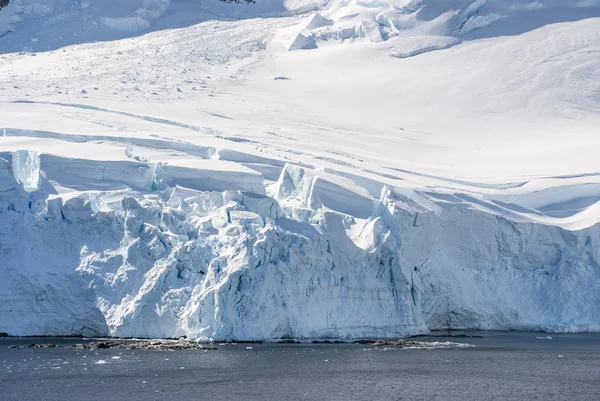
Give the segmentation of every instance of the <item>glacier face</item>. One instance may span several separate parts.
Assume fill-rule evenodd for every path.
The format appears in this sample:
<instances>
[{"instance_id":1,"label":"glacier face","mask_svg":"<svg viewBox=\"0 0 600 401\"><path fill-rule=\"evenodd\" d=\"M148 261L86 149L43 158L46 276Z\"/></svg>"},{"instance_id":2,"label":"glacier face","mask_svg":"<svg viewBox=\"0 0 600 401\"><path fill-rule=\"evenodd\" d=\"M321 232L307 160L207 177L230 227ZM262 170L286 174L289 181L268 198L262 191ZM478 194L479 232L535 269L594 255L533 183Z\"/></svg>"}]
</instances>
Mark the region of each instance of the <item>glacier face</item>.
<instances>
[{"instance_id":1,"label":"glacier face","mask_svg":"<svg viewBox=\"0 0 600 401\"><path fill-rule=\"evenodd\" d=\"M395 337L446 328L515 329L559 331L600 331L599 267L600 177L597 172L599 105L600 4L596 1L423 0L379 1L258 0L256 4L205 3L136 0L100 2L16 0L0 12L0 128L0 191L0 331L16 335L67 334L231 339Z\"/></svg>"},{"instance_id":2,"label":"glacier face","mask_svg":"<svg viewBox=\"0 0 600 401\"><path fill-rule=\"evenodd\" d=\"M20 155L4 153L0 159L0 256L0 331L15 335L64 335L69 334L156 337L185 336L202 339L236 339L397 337L445 328L511 329L562 331L600 331L600 254L598 225L574 233L558 227L509 220L494 214L415 192L403 195L384 187L368 218L360 219L332 209L331 190L312 170L287 164L266 195L240 190L217 192L171 187L156 192L108 191L71 197L49 196L42 162L38 190L26 192L24 185L33 180L15 181L24 169ZM360 204L357 198L346 200L346 204ZM345 204L341 193L338 204Z\"/></svg>"}]
</instances>

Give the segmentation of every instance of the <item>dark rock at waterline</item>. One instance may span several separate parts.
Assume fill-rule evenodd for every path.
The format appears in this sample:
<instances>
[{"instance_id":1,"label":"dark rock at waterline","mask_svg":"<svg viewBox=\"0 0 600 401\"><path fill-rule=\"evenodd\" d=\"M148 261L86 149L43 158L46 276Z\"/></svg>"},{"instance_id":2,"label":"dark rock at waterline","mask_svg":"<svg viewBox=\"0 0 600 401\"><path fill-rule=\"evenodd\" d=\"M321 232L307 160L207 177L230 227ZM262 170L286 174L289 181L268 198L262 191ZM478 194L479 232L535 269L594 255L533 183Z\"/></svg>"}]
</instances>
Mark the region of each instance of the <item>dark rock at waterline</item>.
<instances>
[{"instance_id":1,"label":"dark rock at waterline","mask_svg":"<svg viewBox=\"0 0 600 401\"><path fill-rule=\"evenodd\" d=\"M58 346L55 344L30 344L29 347L32 348L54 348Z\"/></svg>"},{"instance_id":2,"label":"dark rock at waterline","mask_svg":"<svg viewBox=\"0 0 600 401\"><path fill-rule=\"evenodd\" d=\"M448 338L484 338L484 336L480 335L455 334L439 334L435 332L430 333L432 334L426 334L410 336L412 337L410 338L427 337Z\"/></svg>"},{"instance_id":3,"label":"dark rock at waterline","mask_svg":"<svg viewBox=\"0 0 600 401\"><path fill-rule=\"evenodd\" d=\"M421 342L406 340L401 340L403 339L399 340L380 340L373 342L373 345L379 347L385 346L386 347L394 347L401 348L412 347L422 345L422 343Z\"/></svg>"},{"instance_id":4,"label":"dark rock at waterline","mask_svg":"<svg viewBox=\"0 0 600 401\"><path fill-rule=\"evenodd\" d=\"M207 346L191 341L150 340L151 341L105 341L93 342L86 344L77 344L72 346L73 348L82 349L116 349L139 350L156 350L160 351L171 350L217 350L217 347Z\"/></svg>"},{"instance_id":5,"label":"dark rock at waterline","mask_svg":"<svg viewBox=\"0 0 600 401\"><path fill-rule=\"evenodd\" d=\"M415 346L423 343L420 342L401 339L379 340L365 339L353 341L354 344L369 345L375 346L398 347L406 347Z\"/></svg>"}]
</instances>

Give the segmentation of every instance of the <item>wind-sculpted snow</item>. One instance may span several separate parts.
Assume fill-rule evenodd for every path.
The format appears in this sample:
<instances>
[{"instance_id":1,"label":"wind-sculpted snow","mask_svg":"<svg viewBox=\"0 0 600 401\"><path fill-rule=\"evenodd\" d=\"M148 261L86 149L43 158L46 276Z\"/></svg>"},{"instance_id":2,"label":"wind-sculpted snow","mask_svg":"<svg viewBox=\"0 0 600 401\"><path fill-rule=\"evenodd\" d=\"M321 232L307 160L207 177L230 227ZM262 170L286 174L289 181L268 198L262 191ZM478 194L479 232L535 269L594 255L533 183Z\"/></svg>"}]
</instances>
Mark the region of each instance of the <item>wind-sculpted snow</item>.
<instances>
[{"instance_id":1,"label":"wind-sculpted snow","mask_svg":"<svg viewBox=\"0 0 600 401\"><path fill-rule=\"evenodd\" d=\"M0 330L15 335L63 335L68 334L161 337L186 336L203 339L236 339L397 337L442 328L523 329L562 331L599 330L599 232L598 227L572 233L556 227L515 222L471 208L438 206L425 195L415 193L409 198L384 187L380 198L373 203L369 218L362 220L321 205L315 172L286 164L273 191L275 198L245 191L207 192L177 187L151 192L147 180L145 191L102 191L70 198L51 196L47 188L62 174L42 155L40 182L38 191L24 192L24 182L0 191L0 236L3 254L0 312ZM12 153L12 161L3 153L2 182L10 180L14 168L21 169L20 153ZM124 173L115 174L114 179L142 186L142 181L129 181ZM344 204L344 194L339 195L338 204Z\"/></svg>"}]
</instances>

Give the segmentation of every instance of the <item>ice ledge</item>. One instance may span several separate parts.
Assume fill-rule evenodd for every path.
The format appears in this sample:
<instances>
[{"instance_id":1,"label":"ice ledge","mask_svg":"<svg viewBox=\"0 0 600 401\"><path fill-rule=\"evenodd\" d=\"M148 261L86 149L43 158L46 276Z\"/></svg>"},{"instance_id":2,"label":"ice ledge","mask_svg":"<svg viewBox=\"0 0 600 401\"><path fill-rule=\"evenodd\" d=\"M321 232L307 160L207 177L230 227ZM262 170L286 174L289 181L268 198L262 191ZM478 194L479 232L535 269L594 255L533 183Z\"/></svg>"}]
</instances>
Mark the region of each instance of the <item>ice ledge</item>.
<instances>
[{"instance_id":1,"label":"ice ledge","mask_svg":"<svg viewBox=\"0 0 600 401\"><path fill-rule=\"evenodd\" d=\"M0 331L15 335L104 334L119 336L205 338L247 340L282 338L329 338L396 337L447 328L508 329L562 331L590 331L599 330L600 278L600 231L598 227L572 232L553 226L511 221L475 208L457 206L441 209L427 197L414 191L401 192L384 187L370 214L364 219L332 210L323 204L344 206L341 188L331 187L308 169L290 165L283 168L272 197L241 190L215 192L176 187L143 194L133 190L100 192L64 198L55 195L44 202L40 190L27 193L15 183L12 169L14 164L25 182L31 182L35 155L24 154L16 164L0 157L0 182L13 181L0 192L0 243L5 251L0 271ZM334 188L339 199L325 191Z\"/></svg>"}]
</instances>

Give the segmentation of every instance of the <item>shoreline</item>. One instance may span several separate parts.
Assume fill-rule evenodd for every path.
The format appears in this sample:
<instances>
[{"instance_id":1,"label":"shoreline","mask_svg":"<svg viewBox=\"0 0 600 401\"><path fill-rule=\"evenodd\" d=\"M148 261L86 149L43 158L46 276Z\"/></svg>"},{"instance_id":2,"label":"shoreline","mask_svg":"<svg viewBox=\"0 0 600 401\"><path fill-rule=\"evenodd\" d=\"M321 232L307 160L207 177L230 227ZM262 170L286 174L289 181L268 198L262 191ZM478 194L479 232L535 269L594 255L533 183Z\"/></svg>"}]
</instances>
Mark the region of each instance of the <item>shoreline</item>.
<instances>
[{"instance_id":1,"label":"shoreline","mask_svg":"<svg viewBox=\"0 0 600 401\"><path fill-rule=\"evenodd\" d=\"M106 341L181 341L183 340L205 344L218 343L258 344L269 343L292 343L303 344L307 343L320 344L367 344L379 341L388 341L407 340L419 338L485 338L485 333L503 333L507 334L516 333L534 333L554 336L565 335L588 334L600 334L600 331L587 331L559 332L536 330L489 330L467 329L450 329L448 330L435 330L428 333L394 337L363 337L346 339L333 337L311 338L290 338L286 337L282 338L260 339L191 339L186 336L176 337L123 337L101 336L67 335L11 335L6 333L0 332L0 340L5 339L40 339L44 338L51 339L76 339Z\"/></svg>"}]
</instances>

